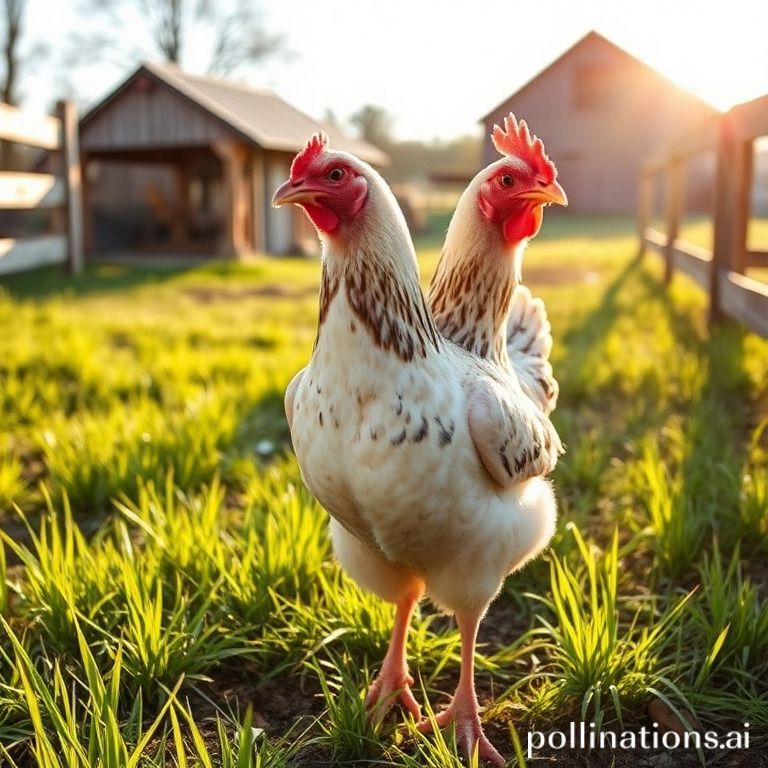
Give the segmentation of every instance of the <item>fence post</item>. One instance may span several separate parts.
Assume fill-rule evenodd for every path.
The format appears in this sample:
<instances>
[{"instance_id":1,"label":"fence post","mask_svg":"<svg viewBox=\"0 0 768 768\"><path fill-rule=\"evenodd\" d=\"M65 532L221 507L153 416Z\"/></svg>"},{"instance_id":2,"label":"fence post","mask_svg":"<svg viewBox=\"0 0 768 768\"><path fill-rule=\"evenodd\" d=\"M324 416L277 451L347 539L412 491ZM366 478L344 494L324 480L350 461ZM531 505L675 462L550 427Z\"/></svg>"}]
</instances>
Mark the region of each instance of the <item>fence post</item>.
<instances>
[{"instance_id":1,"label":"fence post","mask_svg":"<svg viewBox=\"0 0 768 768\"><path fill-rule=\"evenodd\" d=\"M735 159L738 172L738 177L735 190L735 213L734 231L735 238L731 263L731 269L741 274L745 273L747 265L747 238L749 221L751 216L751 194L753 170L753 141L739 140L735 150Z\"/></svg>"},{"instance_id":2,"label":"fence post","mask_svg":"<svg viewBox=\"0 0 768 768\"><path fill-rule=\"evenodd\" d=\"M667 284L671 282L673 273L674 243L678 237L680 221L682 216L684 205L684 198L685 164L683 158L675 154L669 158L666 170L666 242L664 250L665 271L664 280Z\"/></svg>"},{"instance_id":3,"label":"fence post","mask_svg":"<svg viewBox=\"0 0 768 768\"><path fill-rule=\"evenodd\" d=\"M720 293L719 286L721 274L731 269L743 271L746 258L746 239L749 216L749 202L752 156L752 142L744 142L737 134L734 115L730 112L722 116L718 133L713 255L710 280L709 324L717 323L723 316L720 304Z\"/></svg>"},{"instance_id":4,"label":"fence post","mask_svg":"<svg viewBox=\"0 0 768 768\"><path fill-rule=\"evenodd\" d=\"M61 145L63 161L63 174L66 192L68 269L73 274L79 274L83 268L83 236L82 183L79 150L78 123L76 108L71 101L59 101L57 105L57 114L61 121Z\"/></svg>"},{"instance_id":5,"label":"fence post","mask_svg":"<svg viewBox=\"0 0 768 768\"><path fill-rule=\"evenodd\" d=\"M646 250L645 237L645 232L649 225L653 206L654 175L650 169L643 167L640 172L640 176L638 194L638 231L639 241L638 258L642 258Z\"/></svg>"}]
</instances>

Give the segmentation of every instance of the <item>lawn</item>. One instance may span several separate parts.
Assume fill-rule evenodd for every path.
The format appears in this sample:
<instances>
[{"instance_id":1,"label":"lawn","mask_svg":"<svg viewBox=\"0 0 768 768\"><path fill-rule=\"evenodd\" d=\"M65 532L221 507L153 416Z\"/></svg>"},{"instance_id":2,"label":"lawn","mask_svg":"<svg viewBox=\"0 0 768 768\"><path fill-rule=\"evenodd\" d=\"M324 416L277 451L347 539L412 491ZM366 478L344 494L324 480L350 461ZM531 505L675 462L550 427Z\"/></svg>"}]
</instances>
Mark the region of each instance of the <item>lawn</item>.
<instances>
[{"instance_id":1,"label":"lawn","mask_svg":"<svg viewBox=\"0 0 768 768\"><path fill-rule=\"evenodd\" d=\"M348 580L332 560L324 512L304 489L287 441L281 395L292 374L308 360L314 338L319 264L301 260L260 260L251 265L216 264L176 271L98 265L76 280L45 271L0 280L0 567L8 575L0 590L0 760L11 766L434 766L459 766L450 734L422 737L398 710L375 730L366 722L361 695L385 653L393 611ZM482 627L478 682L490 737L513 764L522 765L529 730L548 731L582 719L608 730L650 727L649 708L670 707L668 718L726 734L749 726L750 751L715 752L717 766L768 766L768 342L729 324L707 332L704 293L682 276L664 291L656 256L638 262L631 221L552 219L527 253L523 276L548 305L555 340L553 362L562 392L554 420L568 448L553 477L560 505L560 523L551 550L508 582ZM446 703L458 671L458 637L452 622L424 604L414 623L409 652L420 699L436 709ZM697 765L711 754L680 750L673 763L651 762L653 752L569 753L547 749L540 752L559 766ZM425 280L437 264L439 225L418 243Z\"/></svg>"}]
</instances>

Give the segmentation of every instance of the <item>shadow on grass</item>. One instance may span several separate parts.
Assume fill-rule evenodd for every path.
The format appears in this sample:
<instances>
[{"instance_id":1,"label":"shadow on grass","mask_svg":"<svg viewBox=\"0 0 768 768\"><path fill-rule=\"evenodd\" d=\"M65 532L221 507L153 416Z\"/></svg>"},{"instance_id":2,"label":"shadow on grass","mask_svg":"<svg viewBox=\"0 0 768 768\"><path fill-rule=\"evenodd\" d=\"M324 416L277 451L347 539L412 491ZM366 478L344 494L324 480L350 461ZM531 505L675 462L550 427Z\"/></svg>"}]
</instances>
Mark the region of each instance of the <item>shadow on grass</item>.
<instances>
[{"instance_id":1,"label":"shadow on grass","mask_svg":"<svg viewBox=\"0 0 768 768\"><path fill-rule=\"evenodd\" d=\"M567 357L561 361L558 373L562 380L570 383L586 381L593 366L593 357L596 351L601 350L601 342L624 310L618 299L622 290L630 279L636 276L641 269L641 261L633 258L607 286L598 304L581 322L574 325L565 332L563 339L568 351ZM579 385L574 392L566 386L563 392L563 404L572 405L574 400L578 402L586 394Z\"/></svg>"},{"instance_id":2,"label":"shadow on grass","mask_svg":"<svg viewBox=\"0 0 768 768\"><path fill-rule=\"evenodd\" d=\"M120 291L151 284L158 284L191 270L200 264L184 264L164 266L137 266L105 263L88 265L80 275L76 276L68 274L58 267L46 267L0 277L0 291L5 289L14 299L40 299L59 294L69 294L77 296Z\"/></svg>"},{"instance_id":3,"label":"shadow on grass","mask_svg":"<svg viewBox=\"0 0 768 768\"><path fill-rule=\"evenodd\" d=\"M694 345L701 364L702 383L697 398L685 405L684 440L684 456L681 464L682 494L688 505L692 520L702 527L702 537L706 543L714 533L720 542L730 549L741 544L738 521L742 491L742 474L749 459L750 432L756 417L755 405L751 396L751 382L745 366L745 330L734 323L726 322L713 328L702 338L697 332L689 316L676 305L673 293L661 287L661 304L679 344ZM644 280L653 283L653 277L645 273ZM750 542L744 542L748 550Z\"/></svg>"},{"instance_id":4,"label":"shadow on grass","mask_svg":"<svg viewBox=\"0 0 768 768\"><path fill-rule=\"evenodd\" d=\"M660 458L679 483L675 513L683 516L695 551L675 564L675 576L685 579L694 576L698 557L716 533L729 548L738 544L738 523L742 473L747 460L750 426L754 424L754 407L750 399L750 381L744 365L744 331L732 325L719 327L708 333L694 310L671 291L638 258L627 263L605 289L597 306L563 336L568 353L559 363L557 373L563 383L561 401L554 418L568 449L555 475L566 512L581 524L601 525L592 513L606 503L611 506L610 466L614 456L631 463L647 439L671 448L672 455ZM627 312L633 312L638 331L648 338L627 340L640 356L650 352L651 367L643 373L645 362L632 377L633 355L609 359L621 339L615 327ZM642 312L656 313L672 337L672 347L654 356L653 317L644 318Z\"/></svg>"}]
</instances>

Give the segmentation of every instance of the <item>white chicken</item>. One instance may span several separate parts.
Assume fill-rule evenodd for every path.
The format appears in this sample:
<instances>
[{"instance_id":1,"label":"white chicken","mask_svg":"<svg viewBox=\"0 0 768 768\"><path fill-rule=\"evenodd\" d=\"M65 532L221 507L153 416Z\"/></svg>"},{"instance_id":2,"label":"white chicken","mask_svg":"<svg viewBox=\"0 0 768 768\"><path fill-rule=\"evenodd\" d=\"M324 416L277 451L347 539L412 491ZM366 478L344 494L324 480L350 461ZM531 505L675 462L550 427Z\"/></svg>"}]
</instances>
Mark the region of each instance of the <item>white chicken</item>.
<instances>
[{"instance_id":1,"label":"white chicken","mask_svg":"<svg viewBox=\"0 0 768 768\"><path fill-rule=\"evenodd\" d=\"M550 484L543 478L555 465L561 444L550 420L521 390L516 378L497 365L472 354L446 340L438 333L420 287L417 262L405 221L388 186L372 168L349 154L328 150L326 137L317 134L294 160L289 179L274 193L273 204L300 204L318 229L323 247L321 287L317 339L310 363L290 383L284 400L294 448L306 484L332 516L331 529L337 559L356 581L396 605L395 627L387 656L366 700L372 708L397 696L417 718L421 710L410 691L404 640L412 610L425 591L438 606L455 615L463 644L460 679L450 707L440 715L440 726L454 720L461 748L502 765L503 759L483 734L474 687L474 656L477 627L506 576L540 552L555 531L556 507Z\"/></svg>"},{"instance_id":2,"label":"white chicken","mask_svg":"<svg viewBox=\"0 0 768 768\"><path fill-rule=\"evenodd\" d=\"M526 287L519 285L523 253L530 239L537 235L542 223L544 206L551 204L568 205L565 193L557 181L557 169L546 155L541 140L531 135L526 123L510 113L504 120L504 127L495 126L491 139L502 157L478 173L462 195L450 223L438 266L430 285L427 299L441 333L474 354L493 360L503 367L514 370L525 392L549 414L555 408L559 388L548 359L552 343L550 328L543 301L533 298Z\"/></svg>"}]
</instances>

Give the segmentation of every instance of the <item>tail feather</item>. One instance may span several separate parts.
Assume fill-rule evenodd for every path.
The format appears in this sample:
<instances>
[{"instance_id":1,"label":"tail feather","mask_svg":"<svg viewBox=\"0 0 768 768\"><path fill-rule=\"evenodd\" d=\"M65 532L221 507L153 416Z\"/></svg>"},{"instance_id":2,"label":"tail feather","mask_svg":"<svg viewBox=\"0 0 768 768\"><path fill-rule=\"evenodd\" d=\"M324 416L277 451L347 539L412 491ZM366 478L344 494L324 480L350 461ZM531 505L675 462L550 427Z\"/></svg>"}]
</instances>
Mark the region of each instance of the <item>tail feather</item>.
<instances>
[{"instance_id":1,"label":"tail feather","mask_svg":"<svg viewBox=\"0 0 768 768\"><path fill-rule=\"evenodd\" d=\"M539 298L534 298L527 287L519 286L515 289L508 319L507 349L510 362L526 394L548 414L552 412L556 406L559 390L549 359L552 347L551 327L543 301Z\"/></svg>"}]
</instances>

